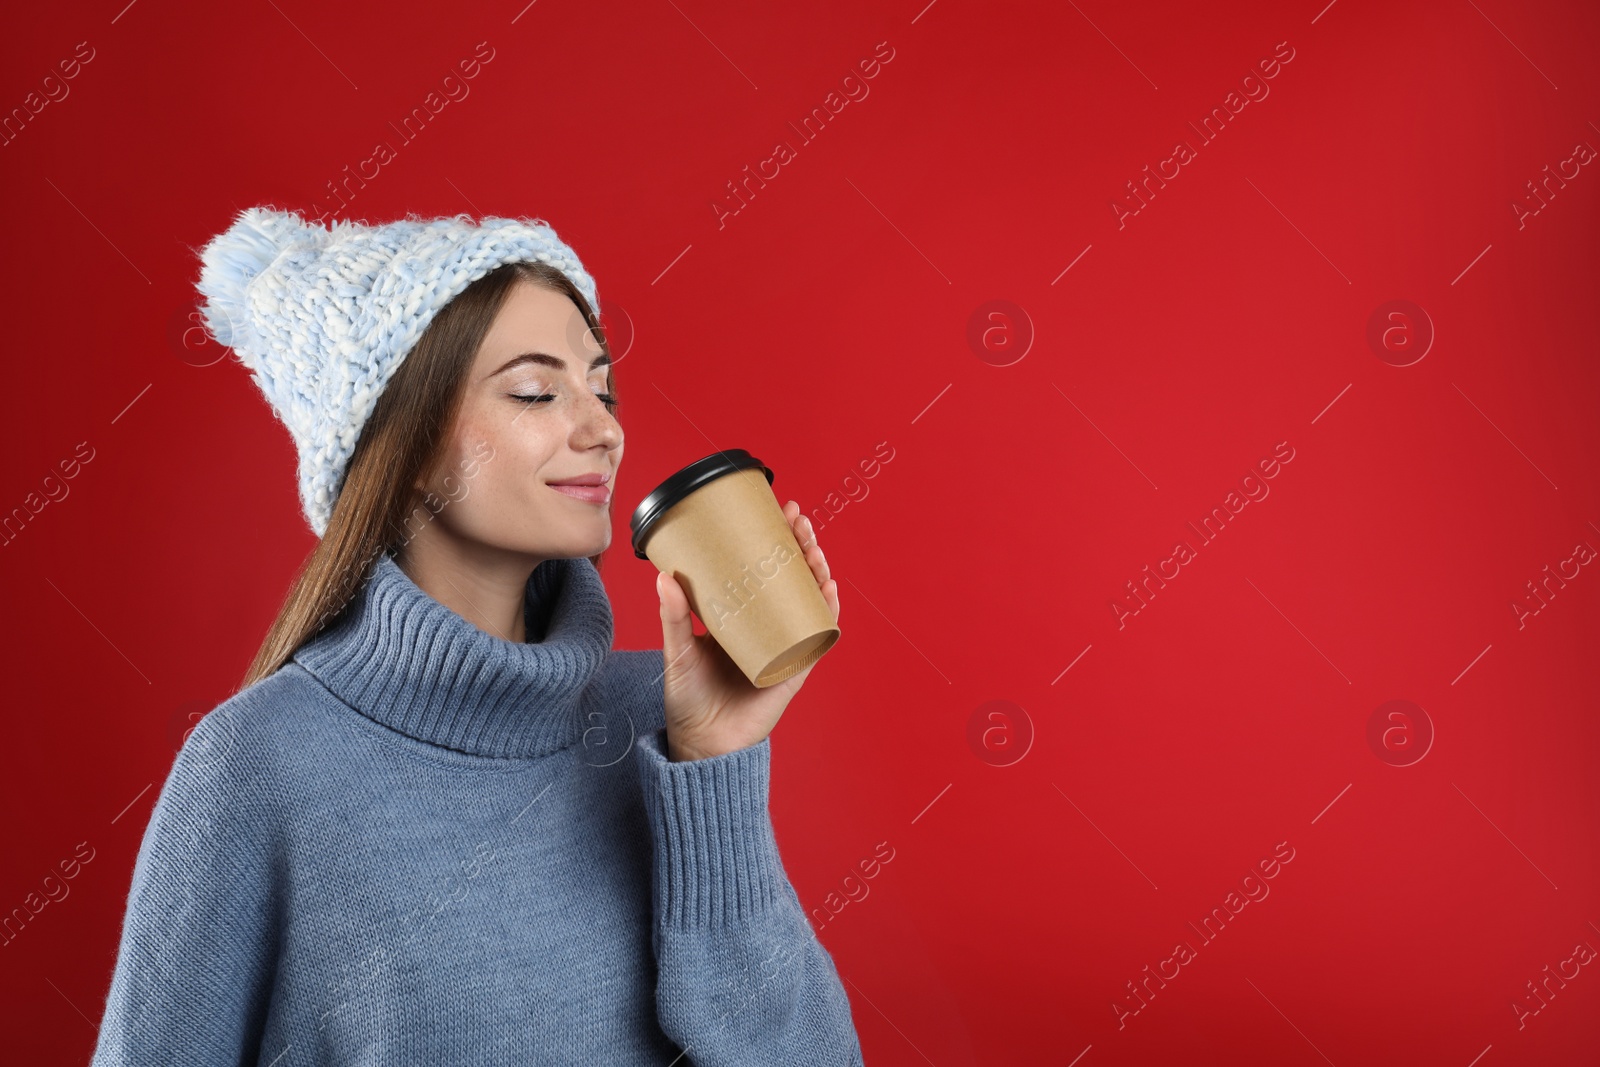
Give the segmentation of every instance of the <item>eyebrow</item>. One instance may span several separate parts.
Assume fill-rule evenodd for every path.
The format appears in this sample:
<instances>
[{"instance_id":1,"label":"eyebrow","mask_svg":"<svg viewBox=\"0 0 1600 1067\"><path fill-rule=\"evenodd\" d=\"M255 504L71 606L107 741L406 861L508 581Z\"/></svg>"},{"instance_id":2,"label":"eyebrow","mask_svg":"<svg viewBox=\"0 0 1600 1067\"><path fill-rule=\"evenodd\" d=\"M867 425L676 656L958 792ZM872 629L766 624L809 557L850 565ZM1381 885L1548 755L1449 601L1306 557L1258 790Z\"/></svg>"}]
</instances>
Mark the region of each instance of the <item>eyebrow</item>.
<instances>
[{"instance_id":1,"label":"eyebrow","mask_svg":"<svg viewBox=\"0 0 1600 1067\"><path fill-rule=\"evenodd\" d=\"M530 363L547 366L559 371L564 371L567 365L566 361L558 357L540 352L518 354L488 376L494 377L524 363ZM612 364L612 358L609 354L601 353L589 365L589 370Z\"/></svg>"}]
</instances>

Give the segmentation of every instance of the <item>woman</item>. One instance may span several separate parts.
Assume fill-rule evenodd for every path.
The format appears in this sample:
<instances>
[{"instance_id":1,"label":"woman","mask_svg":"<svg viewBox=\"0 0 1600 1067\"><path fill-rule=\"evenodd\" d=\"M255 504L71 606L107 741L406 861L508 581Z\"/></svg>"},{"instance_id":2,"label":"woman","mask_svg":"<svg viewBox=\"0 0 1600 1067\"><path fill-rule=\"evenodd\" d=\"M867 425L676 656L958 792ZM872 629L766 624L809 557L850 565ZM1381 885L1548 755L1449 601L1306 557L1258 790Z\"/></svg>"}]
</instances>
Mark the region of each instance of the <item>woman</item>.
<instances>
[{"instance_id":1,"label":"woman","mask_svg":"<svg viewBox=\"0 0 1600 1067\"><path fill-rule=\"evenodd\" d=\"M204 250L201 288L210 332L242 358L297 442L301 504L319 540L238 692L205 717L185 741L159 797L139 852L94 1064L861 1064L847 996L783 869L767 807L771 730L810 669L767 689L755 689L709 636L694 636L685 591L668 575L658 576L664 650L614 651L611 607L597 568L612 536L612 501L623 448L610 350L599 328L593 282L571 249L538 220L450 218L316 227L289 213L252 207ZM783 509L836 618L837 586L807 521L792 500Z\"/></svg>"}]
</instances>

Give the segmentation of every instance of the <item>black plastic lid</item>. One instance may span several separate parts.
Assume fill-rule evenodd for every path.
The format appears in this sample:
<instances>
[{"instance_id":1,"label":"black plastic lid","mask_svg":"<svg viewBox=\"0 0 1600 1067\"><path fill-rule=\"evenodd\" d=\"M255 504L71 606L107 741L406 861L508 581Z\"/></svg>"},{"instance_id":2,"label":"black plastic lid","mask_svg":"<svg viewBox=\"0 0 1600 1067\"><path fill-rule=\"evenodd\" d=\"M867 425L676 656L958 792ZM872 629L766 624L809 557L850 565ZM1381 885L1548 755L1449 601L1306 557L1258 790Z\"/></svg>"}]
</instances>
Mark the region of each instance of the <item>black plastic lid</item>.
<instances>
[{"instance_id":1,"label":"black plastic lid","mask_svg":"<svg viewBox=\"0 0 1600 1067\"><path fill-rule=\"evenodd\" d=\"M712 454L690 464L669 477L640 503L631 517L632 545L637 558L649 559L643 548L655 522L668 510L698 488L722 476L746 469L758 468L764 472L769 485L775 480L773 472L744 449L730 449Z\"/></svg>"}]
</instances>

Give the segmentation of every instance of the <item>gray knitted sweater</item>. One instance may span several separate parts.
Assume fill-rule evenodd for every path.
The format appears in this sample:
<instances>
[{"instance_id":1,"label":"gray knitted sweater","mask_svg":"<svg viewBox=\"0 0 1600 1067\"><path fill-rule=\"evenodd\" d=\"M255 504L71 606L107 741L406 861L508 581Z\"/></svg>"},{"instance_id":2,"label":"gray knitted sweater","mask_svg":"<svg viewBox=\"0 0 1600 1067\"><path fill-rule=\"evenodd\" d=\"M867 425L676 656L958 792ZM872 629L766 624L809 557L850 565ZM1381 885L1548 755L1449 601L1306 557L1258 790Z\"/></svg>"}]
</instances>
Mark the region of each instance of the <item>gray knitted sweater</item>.
<instances>
[{"instance_id":1,"label":"gray knitted sweater","mask_svg":"<svg viewBox=\"0 0 1600 1067\"><path fill-rule=\"evenodd\" d=\"M661 651L614 651L611 607L599 574L586 557L542 562L528 583L526 644L487 634L426 594L385 554L347 610L278 671L220 704L188 736L158 797L137 857L94 1065L532 1064L861 1065L849 1003L830 955L816 938L781 863L768 808L770 741L710 759L672 763L665 758Z\"/></svg>"}]
</instances>

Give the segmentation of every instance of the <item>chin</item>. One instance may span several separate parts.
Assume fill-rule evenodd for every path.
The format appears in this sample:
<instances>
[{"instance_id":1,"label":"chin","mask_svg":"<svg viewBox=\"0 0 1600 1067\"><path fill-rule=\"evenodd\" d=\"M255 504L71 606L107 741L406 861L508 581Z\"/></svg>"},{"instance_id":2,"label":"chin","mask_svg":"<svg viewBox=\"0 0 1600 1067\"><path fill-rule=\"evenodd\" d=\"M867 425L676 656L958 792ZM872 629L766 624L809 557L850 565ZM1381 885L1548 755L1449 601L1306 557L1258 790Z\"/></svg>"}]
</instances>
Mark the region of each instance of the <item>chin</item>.
<instances>
[{"instance_id":1,"label":"chin","mask_svg":"<svg viewBox=\"0 0 1600 1067\"><path fill-rule=\"evenodd\" d=\"M555 557L572 558L596 556L607 550L611 545L612 537L608 526L604 534L589 537L575 536L562 538L553 543L547 542L536 550L538 555L545 557Z\"/></svg>"}]
</instances>

